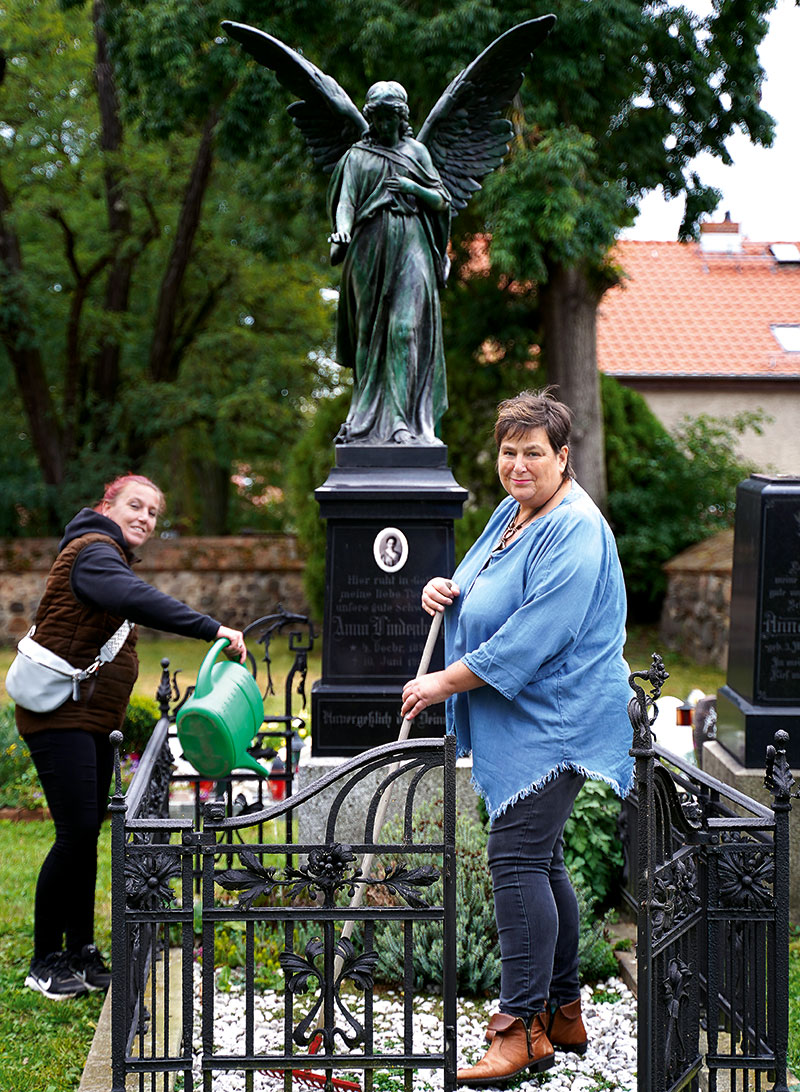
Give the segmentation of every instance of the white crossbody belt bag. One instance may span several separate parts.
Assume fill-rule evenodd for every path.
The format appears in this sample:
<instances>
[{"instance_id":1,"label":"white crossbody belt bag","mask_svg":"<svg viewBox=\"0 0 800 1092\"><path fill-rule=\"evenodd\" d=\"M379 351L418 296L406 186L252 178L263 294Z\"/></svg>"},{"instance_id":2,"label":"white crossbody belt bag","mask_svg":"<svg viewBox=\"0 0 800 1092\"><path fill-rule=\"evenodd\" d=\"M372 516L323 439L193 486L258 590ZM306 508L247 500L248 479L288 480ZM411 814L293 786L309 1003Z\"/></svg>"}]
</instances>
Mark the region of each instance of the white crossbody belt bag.
<instances>
[{"instance_id":1,"label":"white crossbody belt bag","mask_svg":"<svg viewBox=\"0 0 800 1092\"><path fill-rule=\"evenodd\" d=\"M6 690L15 703L32 712L44 713L53 711L70 698L76 701L80 699L80 683L95 674L104 664L112 661L121 649L134 626L132 622L126 620L101 648L95 660L85 669L76 668L67 661L34 640L35 624L17 646L17 654L6 675Z\"/></svg>"}]
</instances>

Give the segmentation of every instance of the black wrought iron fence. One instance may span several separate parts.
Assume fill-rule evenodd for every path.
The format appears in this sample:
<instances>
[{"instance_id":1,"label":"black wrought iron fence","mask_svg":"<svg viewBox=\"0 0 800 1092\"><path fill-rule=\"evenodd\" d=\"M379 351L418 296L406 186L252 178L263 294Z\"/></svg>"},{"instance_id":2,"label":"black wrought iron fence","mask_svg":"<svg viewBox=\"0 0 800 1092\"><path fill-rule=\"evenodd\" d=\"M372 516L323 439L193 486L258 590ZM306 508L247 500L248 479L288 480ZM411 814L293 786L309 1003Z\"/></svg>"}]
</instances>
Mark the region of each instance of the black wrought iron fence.
<instances>
[{"instance_id":1,"label":"black wrought iron fence","mask_svg":"<svg viewBox=\"0 0 800 1092\"><path fill-rule=\"evenodd\" d=\"M408 1088L415 1068L442 1070L444 1089L454 1088L455 1056L455 849L455 743L449 738L386 745L350 761L299 794L249 815L227 817L225 801L207 801L202 829L196 830L190 820L126 816L123 797L115 798L112 817L115 863L112 1013L114 1092L124 1090L126 1074L140 1074L140 1088L149 1088L152 1075L182 1074L183 1088L214 1088L215 1074L240 1073L244 1089L274 1086L274 1074L286 1071L286 1081L308 1085L311 1068L321 1072L321 1085L342 1088L342 1071L361 1069L363 1087L370 1090L375 1069L397 1069L406 1074ZM414 923L437 919L443 924L442 1045L436 1053L425 1053L414 1046ZM403 922L405 959L402 971L402 1032L399 1041L375 1036L373 972L383 927L395 920ZM262 841L257 833L332 786L337 800L319 840L275 843ZM443 818L442 841L415 844L410 828L422 778L437 778ZM380 800L395 782L402 782L403 839L382 842L374 824ZM368 784L368 797L357 805L365 833L359 842L339 842L336 818ZM219 951L229 949L232 935L241 942L241 971L235 983L221 981ZM282 975L271 991L263 989L269 962L265 942L276 952ZM236 994L235 1017L225 1003L225 1034L221 1037L219 1009L232 988ZM352 909L351 897L361 887L381 897ZM194 860L202 861L200 905L194 905ZM342 934L346 922L356 923L352 938ZM199 950L194 914L202 920ZM272 1009L263 1009L264 992L270 992ZM372 865L362 870L361 861L369 853ZM201 1016L195 1011L197 995L202 995ZM431 862L419 867L421 854Z\"/></svg>"},{"instance_id":2,"label":"black wrought iron fence","mask_svg":"<svg viewBox=\"0 0 800 1092\"><path fill-rule=\"evenodd\" d=\"M417 740L380 747L344 764L300 793L293 793L292 763L286 762L287 798L272 802L257 775L237 775L202 804L196 786L189 815L169 815L174 747L168 707L175 690L166 670L161 692L163 714L126 796L118 778L112 805L113 887L113 1092L150 1089L244 1090L321 1086L332 1092L371 1091L377 1070L397 1071L410 1092L416 1069L439 1071L445 1092L455 1083L455 755L453 739ZM778 732L765 770L772 808L748 798L659 747L650 730L666 672L657 656L650 670L631 676L635 697L629 702L637 785L622 815L627 874L625 896L638 918L638 1087L641 1092L732 1089L787 1092L789 811L794 783L786 759L786 736ZM430 919L442 922L441 1046L421 1049L415 1018L414 926ZM401 1031L387 1032L376 1018L375 968L386 929L398 921L403 929L399 1000ZM424 784L431 785L443 819L440 839L415 844L413 817ZM390 792L400 800L400 817L381 835L381 811ZM290 700L278 726L289 756L295 721ZM323 798L323 817L298 826L296 821ZM344 822L357 816L359 834L343 833ZM241 806L243 782L258 796Z\"/></svg>"},{"instance_id":3,"label":"black wrought iron fence","mask_svg":"<svg viewBox=\"0 0 800 1092\"><path fill-rule=\"evenodd\" d=\"M659 657L654 656L651 670L631 676L635 695L628 706L634 733L632 753L636 760L636 789L623 809L623 839L626 849L626 899L637 916L638 1004L638 1089L642 1092L705 1088L784 1092L787 1088L789 901L789 819L793 782L786 758L787 734L778 732L767 757L766 783L774 799L770 809L713 778L654 743L651 729L660 692L667 675ZM649 696L635 680L651 686Z\"/></svg>"}]
</instances>

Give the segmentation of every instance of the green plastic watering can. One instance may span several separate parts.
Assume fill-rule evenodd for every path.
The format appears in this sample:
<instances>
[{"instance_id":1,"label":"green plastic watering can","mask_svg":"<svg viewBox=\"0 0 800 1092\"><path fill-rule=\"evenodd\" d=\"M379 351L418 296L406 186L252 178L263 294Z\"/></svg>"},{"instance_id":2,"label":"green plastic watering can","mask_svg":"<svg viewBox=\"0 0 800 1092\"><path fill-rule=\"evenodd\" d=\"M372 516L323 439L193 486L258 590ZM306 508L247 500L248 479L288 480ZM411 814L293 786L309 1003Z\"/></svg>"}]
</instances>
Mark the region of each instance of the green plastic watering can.
<instances>
[{"instance_id":1,"label":"green plastic watering can","mask_svg":"<svg viewBox=\"0 0 800 1092\"><path fill-rule=\"evenodd\" d=\"M263 722L264 714L262 698L256 681L243 665L230 661L214 662L221 651L230 644L228 638L221 638L214 643L201 664L194 692L177 714L176 722L178 737L186 758L202 777L214 780L227 776L237 769L253 770L266 778L268 772L247 750Z\"/></svg>"}]
</instances>

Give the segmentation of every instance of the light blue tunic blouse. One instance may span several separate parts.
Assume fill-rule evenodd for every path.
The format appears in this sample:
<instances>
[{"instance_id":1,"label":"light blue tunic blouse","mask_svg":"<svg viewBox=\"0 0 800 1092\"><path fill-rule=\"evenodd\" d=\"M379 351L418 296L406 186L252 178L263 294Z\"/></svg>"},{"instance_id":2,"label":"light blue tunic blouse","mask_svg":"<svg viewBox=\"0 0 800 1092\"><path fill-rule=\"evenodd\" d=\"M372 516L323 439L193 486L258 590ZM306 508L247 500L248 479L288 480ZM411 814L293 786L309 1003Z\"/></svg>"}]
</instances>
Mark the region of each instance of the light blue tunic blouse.
<instances>
[{"instance_id":1,"label":"light blue tunic blouse","mask_svg":"<svg viewBox=\"0 0 800 1092\"><path fill-rule=\"evenodd\" d=\"M447 731L456 733L459 753L473 755L473 783L486 802L492 820L563 770L572 769L611 785L619 795L625 795L632 785L633 761L628 753L633 738L626 705L632 695L622 651L625 638L626 595L613 534L589 495L573 480L570 492L554 510L534 521L503 550L492 554L517 507L509 496L494 511L484 531L453 574L461 592L445 615L446 663L461 660L488 685L452 696L447 703Z\"/></svg>"}]
</instances>

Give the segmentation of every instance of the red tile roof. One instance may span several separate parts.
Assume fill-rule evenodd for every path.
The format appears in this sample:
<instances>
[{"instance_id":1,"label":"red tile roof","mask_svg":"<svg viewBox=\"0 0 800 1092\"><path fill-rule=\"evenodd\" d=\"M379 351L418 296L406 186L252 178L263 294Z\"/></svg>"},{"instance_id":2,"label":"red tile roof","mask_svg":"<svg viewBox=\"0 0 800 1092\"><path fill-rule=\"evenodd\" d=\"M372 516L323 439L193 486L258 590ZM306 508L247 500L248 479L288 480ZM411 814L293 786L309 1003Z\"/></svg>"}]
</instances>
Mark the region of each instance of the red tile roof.
<instances>
[{"instance_id":1,"label":"red tile roof","mask_svg":"<svg viewBox=\"0 0 800 1092\"><path fill-rule=\"evenodd\" d=\"M704 252L698 243L624 240L618 242L613 258L626 274L622 284L605 293L598 312L598 363L601 370L616 377L682 377L787 378L800 377L800 352L784 352L771 329L771 325L800 325L800 263L778 263L766 243L744 241L738 254Z\"/></svg>"}]
</instances>

